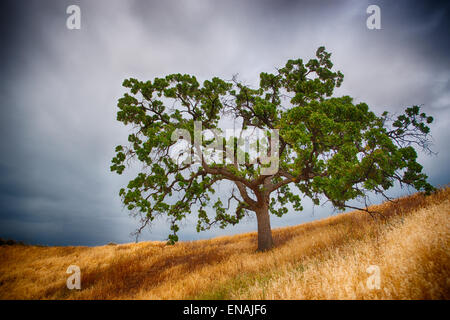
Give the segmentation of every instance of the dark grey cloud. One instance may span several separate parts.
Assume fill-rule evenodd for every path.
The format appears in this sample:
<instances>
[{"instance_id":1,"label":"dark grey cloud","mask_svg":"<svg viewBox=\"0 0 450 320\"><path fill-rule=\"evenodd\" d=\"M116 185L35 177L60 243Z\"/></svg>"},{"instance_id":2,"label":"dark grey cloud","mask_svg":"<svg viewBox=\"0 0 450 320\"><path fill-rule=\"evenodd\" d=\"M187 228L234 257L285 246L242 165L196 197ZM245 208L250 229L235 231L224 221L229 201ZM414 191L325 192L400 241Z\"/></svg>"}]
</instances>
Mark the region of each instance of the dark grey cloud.
<instances>
[{"instance_id":1,"label":"dark grey cloud","mask_svg":"<svg viewBox=\"0 0 450 320\"><path fill-rule=\"evenodd\" d=\"M125 142L128 131L115 120L117 99L124 93L120 83L127 77L150 79L170 73L193 73L201 80L217 76L229 79L236 73L247 83L256 85L260 71L273 71L291 58L311 58L318 46L325 45L332 54L334 65L345 74L344 84L335 94L349 94L359 101L365 101L378 113L384 111L399 112L409 105L419 104L437 119L432 127L437 157L419 156L433 184L447 185L450 177L448 143L450 136L447 127L450 119L449 60L449 6L446 2L390 1L221 1L214 0L168 1L22 1L2 1L0 34L2 46L0 53L0 149L0 235L34 243L69 245L73 244L96 245L111 241L126 242L137 224L122 208L117 192L136 172L136 167L122 177L109 173L109 164L115 145ZM273 226L295 224L327 216L331 211L329 206L313 208L307 201L303 213L290 213L284 218L272 218ZM239 226L197 234L190 219L180 233L183 240L255 230L257 221L249 219ZM69 4L80 4L82 15L82 30L68 30L65 26L67 16L65 11ZM368 4L377 4L381 7L382 30L367 30L366 24ZM142 239L164 240L169 229L163 218ZM391 194L399 195L405 192L396 188Z\"/></svg>"}]
</instances>

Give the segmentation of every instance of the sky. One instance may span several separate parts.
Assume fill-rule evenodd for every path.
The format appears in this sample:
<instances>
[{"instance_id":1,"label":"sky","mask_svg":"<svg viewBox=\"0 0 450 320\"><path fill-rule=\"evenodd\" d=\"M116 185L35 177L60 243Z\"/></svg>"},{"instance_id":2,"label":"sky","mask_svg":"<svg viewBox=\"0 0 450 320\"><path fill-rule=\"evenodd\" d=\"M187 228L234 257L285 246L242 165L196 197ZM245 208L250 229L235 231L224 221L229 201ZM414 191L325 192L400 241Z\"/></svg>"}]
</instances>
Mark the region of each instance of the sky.
<instances>
[{"instance_id":1,"label":"sky","mask_svg":"<svg viewBox=\"0 0 450 320\"><path fill-rule=\"evenodd\" d=\"M331 54L335 69L344 72L344 82L334 95L351 95L357 102L364 101L377 114L387 111L397 113L412 105L421 105L423 110L436 118L431 127L435 156L419 153L419 159L434 186L445 186L450 179L448 142L450 138L450 81L449 3L444 1L260 1L176 0L164 1L131 1L109 0L83 1L67 0L7 0L0 3L0 149L0 237L44 245L102 245L110 242L121 243L135 241L131 234L138 226L138 221L129 216L117 193L136 174L137 166L121 176L110 172L110 162L116 145L125 143L130 130L116 120L117 101L124 93L123 80L130 77L147 80L173 73L190 73L202 80L216 76L230 80L235 73L246 83L257 85L260 72L273 72L289 59L300 58L306 60L313 57L317 48L323 44ZM256 230L256 219L250 217L237 226L196 233L193 219L188 219L182 226L179 240L193 240ZM303 212L290 212L282 218L271 217L272 227L294 225L336 214L329 206L313 206L306 200ZM162 218L140 236L140 240L166 240L170 225ZM72 31L66 27L67 7L74 4L81 8L81 29ZM367 29L367 6L377 4L381 11L381 30ZM414 191L396 188L389 194L397 197Z\"/></svg>"}]
</instances>

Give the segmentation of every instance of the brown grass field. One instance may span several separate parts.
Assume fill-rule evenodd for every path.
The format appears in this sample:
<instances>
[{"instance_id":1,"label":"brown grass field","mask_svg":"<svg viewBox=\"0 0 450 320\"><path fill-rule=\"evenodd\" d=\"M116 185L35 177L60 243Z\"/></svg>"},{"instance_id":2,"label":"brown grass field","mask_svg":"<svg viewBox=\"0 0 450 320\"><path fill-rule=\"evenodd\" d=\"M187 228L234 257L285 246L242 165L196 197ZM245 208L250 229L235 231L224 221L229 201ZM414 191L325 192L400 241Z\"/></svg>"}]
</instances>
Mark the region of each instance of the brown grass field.
<instances>
[{"instance_id":1,"label":"brown grass field","mask_svg":"<svg viewBox=\"0 0 450 320\"><path fill-rule=\"evenodd\" d=\"M0 299L450 299L450 188L445 188L428 197L418 194L398 199L395 203L386 203L371 207L385 215L388 219L373 219L366 212L355 211L292 227L282 228L273 231L276 248L264 253L256 252L256 233L250 233L191 242L181 242L171 247L162 242L143 242L136 244L109 245L96 247L49 247L12 245L0 247ZM81 290L70 290L66 288L67 268L74 263L81 268ZM370 289L366 283L370 275L366 269L371 265L379 266L380 273L380 289Z\"/></svg>"}]
</instances>

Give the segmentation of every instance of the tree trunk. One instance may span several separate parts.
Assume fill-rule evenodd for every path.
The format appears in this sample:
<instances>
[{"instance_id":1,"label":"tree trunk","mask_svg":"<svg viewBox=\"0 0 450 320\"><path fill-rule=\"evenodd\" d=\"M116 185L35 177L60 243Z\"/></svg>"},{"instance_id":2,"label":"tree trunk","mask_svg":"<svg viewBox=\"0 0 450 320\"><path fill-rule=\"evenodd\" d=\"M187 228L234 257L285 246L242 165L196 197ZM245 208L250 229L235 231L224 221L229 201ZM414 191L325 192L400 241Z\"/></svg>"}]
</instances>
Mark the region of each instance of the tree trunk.
<instances>
[{"instance_id":1,"label":"tree trunk","mask_svg":"<svg viewBox=\"0 0 450 320\"><path fill-rule=\"evenodd\" d=\"M258 225L258 251L265 251L271 249L273 246L273 241L270 223L270 218L267 204L256 210L257 221Z\"/></svg>"}]
</instances>

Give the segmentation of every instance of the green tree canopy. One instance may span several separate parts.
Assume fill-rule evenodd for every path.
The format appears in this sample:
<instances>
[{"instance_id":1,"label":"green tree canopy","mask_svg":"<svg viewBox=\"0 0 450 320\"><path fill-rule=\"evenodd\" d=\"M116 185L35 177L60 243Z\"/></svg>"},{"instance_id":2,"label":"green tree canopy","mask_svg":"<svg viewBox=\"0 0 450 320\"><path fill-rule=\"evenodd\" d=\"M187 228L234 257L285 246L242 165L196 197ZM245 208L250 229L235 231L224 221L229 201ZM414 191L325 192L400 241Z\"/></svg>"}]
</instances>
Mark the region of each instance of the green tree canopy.
<instances>
[{"instance_id":1,"label":"green tree canopy","mask_svg":"<svg viewBox=\"0 0 450 320\"><path fill-rule=\"evenodd\" d=\"M281 216L288 212L286 205L290 202L295 210L302 211L302 198L309 197L316 204L327 200L340 211L350 206L346 202L355 199L363 199L371 192L383 194L397 182L428 192L433 190L417 159L416 146L429 150L429 124L434 120L422 112L418 106L407 107L404 114L395 116L385 111L380 117L371 111L366 103L354 103L350 96L332 97L335 88L340 86L343 80L343 73L332 70L331 54L320 46L314 58L305 63L302 59L290 60L275 73L261 73L259 87L253 88L235 79L227 81L215 77L200 84L194 75L173 74L145 82L131 78L124 81L123 86L129 90L118 102L117 120L133 128L128 137L128 145L116 147L116 154L112 161L111 170L121 174L132 159L142 164L142 171L119 192L125 206L136 216L140 217L140 224L137 234L158 216L166 216L171 220L169 242L176 242L180 222L192 213L198 217L197 232L216 224L223 228L229 224L236 224L247 214L256 213L258 225L258 250L266 250L273 246L269 213ZM275 154L277 161L276 170L268 173L263 169L274 165L274 157L267 163L258 158L256 162L249 162L250 154L239 136L228 139L222 137L219 123L223 119L231 119L244 130L259 129L266 133L266 149L259 140L257 146L265 154ZM187 154L193 161L179 161L169 154L180 140L172 138L178 129L189 133L190 137L179 137L188 143ZM235 187L226 198L212 196L217 189L217 182L228 180ZM205 161L204 152L216 146L218 141L223 145L223 154L214 161ZM193 142L197 122L205 130L212 130L215 139L201 135L200 147ZM271 142L276 133L279 140L277 144ZM246 161L236 161L240 154ZM231 161L226 161L226 156L230 156ZM207 214L212 209L215 215Z\"/></svg>"}]
</instances>

